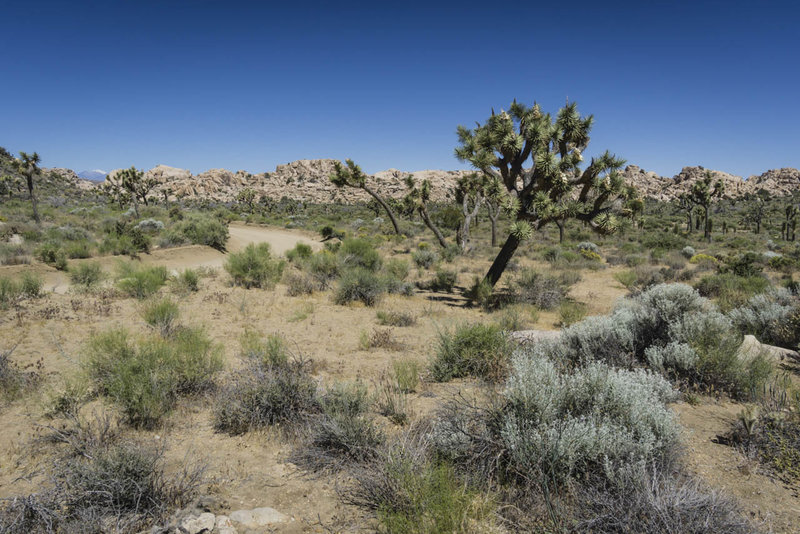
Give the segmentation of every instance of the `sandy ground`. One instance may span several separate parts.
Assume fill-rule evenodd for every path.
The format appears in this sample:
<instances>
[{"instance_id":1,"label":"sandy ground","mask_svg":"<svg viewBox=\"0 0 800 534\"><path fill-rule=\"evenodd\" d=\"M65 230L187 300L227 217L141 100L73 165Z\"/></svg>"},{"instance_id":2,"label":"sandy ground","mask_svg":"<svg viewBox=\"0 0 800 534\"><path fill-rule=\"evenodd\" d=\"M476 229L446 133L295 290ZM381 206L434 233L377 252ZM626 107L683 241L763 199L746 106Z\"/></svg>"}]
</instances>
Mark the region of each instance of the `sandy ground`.
<instances>
[{"instance_id":1,"label":"sandy ground","mask_svg":"<svg viewBox=\"0 0 800 534\"><path fill-rule=\"evenodd\" d=\"M173 295L179 304L183 324L205 327L211 337L223 346L227 372L239 366L239 338L246 328L284 336L292 350L314 360L314 377L322 384L360 380L374 390L395 359L412 359L424 366L432 354L439 333L463 322L494 321L496 316L467 306L457 290L454 294L419 292L411 297L388 296L375 308L333 305L329 291L301 297L289 297L282 283L272 290L246 290L229 286L223 270L213 268L210 275L201 279L200 291L186 296ZM209 483L203 490L219 499L217 513L269 505L294 518L275 532L369 532L370 521L363 511L341 503L337 491L347 480L331 475L308 477L286 460L295 443L274 429L233 437L213 431L212 398L185 399L156 432L142 432L140 438L166 444L169 463L175 467L188 458L208 464ZM0 312L0 349L17 345L12 357L21 367L41 360L43 380L39 389L0 409L0 467L0 498L34 492L44 479L40 467L48 461L48 448L36 445L34 438L47 432L44 427L55 423L43 416L49 393L60 388L64 377L78 373L84 345L92 334L120 324L142 336L148 331L140 317L140 302L112 295L67 293L64 279L48 278L48 286L58 289L35 301L25 301L19 309ZM779 532L796 532L800 511L796 489L776 482L745 461L735 450L718 442L717 436L726 432L742 406L705 399L696 407L678 403L674 408L686 428L689 467L712 486L740 499L744 511ZM569 296L587 304L589 314L607 314L626 290L612 278L616 268L582 272L582 280L574 285ZM284 252L300 241L319 247L310 233L235 224L231 226L230 251L238 250L250 242L268 241L278 253ZM208 248L194 246L154 251L142 257L142 262L163 264L172 269L201 266L220 267L226 255ZM436 406L452 396L474 390L474 382L458 381L448 384L423 383L420 391L409 396L411 418L425 418ZM359 337L376 329L389 330L400 349L361 350ZM376 310L406 311L418 319L414 326L402 328L377 326ZM487 260L459 259L458 288L468 287L474 276L488 266ZM556 329L558 312L540 312L538 321L526 323L525 328ZM34 269L55 277L63 274L38 264L13 269ZM412 270L411 279L429 279L433 272ZM380 416L378 421L388 433L399 429ZM101 258L104 268L112 270L115 258Z\"/></svg>"},{"instance_id":2,"label":"sandy ground","mask_svg":"<svg viewBox=\"0 0 800 534\"><path fill-rule=\"evenodd\" d=\"M275 254L283 254L299 243L309 244L314 250L319 250L322 246L317 237L309 232L270 227L247 225L243 223L234 222L229 225L229 240L227 244L227 252L237 252L251 243L269 243ZM221 268L226 258L226 254L209 247L197 245L191 245L164 249L154 249L148 254L141 255L138 261L144 264L153 264L164 265L170 270L179 270L198 267ZM0 266L0 276L16 275L24 270L31 270L43 274L46 289L58 293L65 293L69 287L68 274L38 262L31 265ZM97 260L105 270L112 270L115 264L120 261L119 257L107 256L82 260L69 260L70 265Z\"/></svg>"}]
</instances>

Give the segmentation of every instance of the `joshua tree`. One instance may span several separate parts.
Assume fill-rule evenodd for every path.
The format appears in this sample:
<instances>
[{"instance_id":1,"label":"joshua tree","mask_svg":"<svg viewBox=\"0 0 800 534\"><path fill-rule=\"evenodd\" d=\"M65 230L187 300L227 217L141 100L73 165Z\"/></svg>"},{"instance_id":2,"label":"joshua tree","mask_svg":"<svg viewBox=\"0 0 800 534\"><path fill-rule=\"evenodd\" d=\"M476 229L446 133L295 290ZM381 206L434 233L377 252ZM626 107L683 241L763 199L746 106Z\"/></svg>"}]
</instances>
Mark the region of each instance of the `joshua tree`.
<instances>
[{"instance_id":1,"label":"joshua tree","mask_svg":"<svg viewBox=\"0 0 800 534\"><path fill-rule=\"evenodd\" d=\"M594 231L607 234L616 231L620 224L617 217L629 192L619 171L624 161L607 152L591 161L586 170L581 170L582 154L588 144L593 117L581 117L574 102L566 105L553 119L550 114L544 114L536 103L530 108L514 101L507 112L492 113L485 123L473 129L460 126L457 131L460 144L454 151L458 159L469 163L486 174L501 181L509 194L506 210L515 218L510 234L486 275L486 280L494 287L522 241L532 236L533 232L552 222L575 219L585 222Z\"/></svg>"},{"instance_id":2,"label":"joshua tree","mask_svg":"<svg viewBox=\"0 0 800 534\"><path fill-rule=\"evenodd\" d=\"M507 193L501 181L495 177L485 177L484 182L483 193L488 214L491 224L491 246L495 248L496 244L497 222L503 205L507 198Z\"/></svg>"},{"instance_id":3,"label":"joshua tree","mask_svg":"<svg viewBox=\"0 0 800 534\"><path fill-rule=\"evenodd\" d=\"M476 173L472 173L459 179L456 186L455 193L456 201L461 207L463 217L457 233L457 242L462 252L468 251L469 245L469 232L472 221L478 214L478 212L484 201L484 179Z\"/></svg>"},{"instance_id":4,"label":"joshua tree","mask_svg":"<svg viewBox=\"0 0 800 534\"><path fill-rule=\"evenodd\" d=\"M253 213L256 197L256 191L249 187L242 190L237 194L236 199L238 203L244 204L247 208L249 212Z\"/></svg>"},{"instance_id":5,"label":"joshua tree","mask_svg":"<svg viewBox=\"0 0 800 534\"><path fill-rule=\"evenodd\" d=\"M128 194L133 204L134 209L137 219L139 216L138 204L141 192L144 188L142 183L144 182L144 173L132 166L131 168L120 171L116 178L122 190Z\"/></svg>"},{"instance_id":6,"label":"joshua tree","mask_svg":"<svg viewBox=\"0 0 800 534\"><path fill-rule=\"evenodd\" d=\"M722 196L724 189L724 183L718 179L712 186L713 178L713 174L707 170L703 178L694 183L691 190L691 194L693 201L703 209L704 233L704 237L709 243L711 240L711 225L709 217L709 209L714 199Z\"/></svg>"},{"instance_id":7,"label":"joshua tree","mask_svg":"<svg viewBox=\"0 0 800 534\"><path fill-rule=\"evenodd\" d=\"M765 201L769 194L765 190L761 189L753 196L748 195L745 200L749 202L747 209L744 216L744 224L754 224L756 228L754 233L760 234L762 221L766 214L766 205Z\"/></svg>"},{"instance_id":8,"label":"joshua tree","mask_svg":"<svg viewBox=\"0 0 800 534\"><path fill-rule=\"evenodd\" d=\"M406 178L406 183L408 192L404 199L404 203L408 206L408 211L417 211L425 224L433 232L442 248L447 248L447 243L439 229L430 218L427 205L430 199L430 182L427 180L423 180L422 185L418 188L412 175L409 174Z\"/></svg>"},{"instance_id":9,"label":"joshua tree","mask_svg":"<svg viewBox=\"0 0 800 534\"><path fill-rule=\"evenodd\" d=\"M24 152L20 152L20 157L14 160L14 167L17 172L25 178L32 205L34 221L40 225L40 220L35 192L34 178L39 176L41 171L38 165L41 159L37 152L30 154Z\"/></svg>"},{"instance_id":10,"label":"joshua tree","mask_svg":"<svg viewBox=\"0 0 800 534\"><path fill-rule=\"evenodd\" d=\"M795 235L797 217L800 212L800 209L795 204L789 204L785 209L785 220L782 226L782 236L785 241L795 241Z\"/></svg>"},{"instance_id":11,"label":"joshua tree","mask_svg":"<svg viewBox=\"0 0 800 534\"><path fill-rule=\"evenodd\" d=\"M678 198L678 207L680 211L684 211L686 215L687 219L687 233L691 233L693 229L693 219L692 217L695 206L693 199L691 195L687 193L682 193Z\"/></svg>"},{"instance_id":12,"label":"joshua tree","mask_svg":"<svg viewBox=\"0 0 800 534\"><path fill-rule=\"evenodd\" d=\"M335 172L330 177L331 182L339 188L347 186L362 189L375 199L385 211L390 219L397 235L401 233L396 219L392 211L384 200L372 189L366 183L366 174L350 159L346 159L346 168L338 161L334 162Z\"/></svg>"}]
</instances>

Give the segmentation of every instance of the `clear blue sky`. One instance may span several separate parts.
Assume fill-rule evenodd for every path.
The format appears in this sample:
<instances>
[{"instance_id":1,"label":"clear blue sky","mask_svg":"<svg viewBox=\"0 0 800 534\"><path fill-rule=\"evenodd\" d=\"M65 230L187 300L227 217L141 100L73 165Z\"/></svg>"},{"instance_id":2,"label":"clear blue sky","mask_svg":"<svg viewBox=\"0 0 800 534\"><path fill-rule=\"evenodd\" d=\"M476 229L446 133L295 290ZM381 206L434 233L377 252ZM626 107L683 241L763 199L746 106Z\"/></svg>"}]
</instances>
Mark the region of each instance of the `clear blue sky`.
<instances>
[{"instance_id":1,"label":"clear blue sky","mask_svg":"<svg viewBox=\"0 0 800 534\"><path fill-rule=\"evenodd\" d=\"M637 2L625 3L537 2L421 3L281 2L282 7L254 7L247 2L173 1L0 2L2 75L0 83L0 144L13 152L38 150L45 165L84 170L167 164L197 172L216 167L262 172L298 158L353 158L370 172L386 169L464 168L453 156L457 124L471 125L516 99L554 111L568 99L577 101L582 112L596 115L590 153L608 149L642 167L671 177L685 165L700 165L746 176L785 166L800 167L800 9L789 2Z\"/></svg>"}]
</instances>

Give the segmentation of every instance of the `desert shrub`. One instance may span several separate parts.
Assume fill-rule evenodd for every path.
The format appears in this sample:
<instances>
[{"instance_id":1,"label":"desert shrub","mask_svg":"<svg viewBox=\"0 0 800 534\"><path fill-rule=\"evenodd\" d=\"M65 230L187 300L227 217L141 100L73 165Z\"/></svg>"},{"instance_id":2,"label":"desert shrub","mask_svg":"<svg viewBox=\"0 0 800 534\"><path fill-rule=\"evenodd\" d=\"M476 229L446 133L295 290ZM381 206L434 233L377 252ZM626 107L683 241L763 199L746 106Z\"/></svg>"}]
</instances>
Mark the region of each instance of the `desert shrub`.
<instances>
[{"instance_id":1,"label":"desert shrub","mask_svg":"<svg viewBox=\"0 0 800 534\"><path fill-rule=\"evenodd\" d=\"M787 410L777 411L770 409L761 411L756 408L743 410L728 436L733 444L749 457L758 461L784 482L791 484L800 479L800 421L796 413Z\"/></svg>"},{"instance_id":2,"label":"desert shrub","mask_svg":"<svg viewBox=\"0 0 800 534\"><path fill-rule=\"evenodd\" d=\"M40 373L36 370L29 370L18 366L10 359L15 347L8 349L0 349L0 400L7 400L15 398L22 392L37 384L40 378Z\"/></svg>"},{"instance_id":3,"label":"desert shrub","mask_svg":"<svg viewBox=\"0 0 800 534\"><path fill-rule=\"evenodd\" d=\"M493 288L489 281L484 278L475 277L473 283L465 293L465 297L469 300L472 305L480 306L484 308L488 308L492 302Z\"/></svg>"},{"instance_id":4,"label":"desert shrub","mask_svg":"<svg viewBox=\"0 0 800 534\"><path fill-rule=\"evenodd\" d=\"M118 275L116 283L116 287L125 295L139 299L144 299L156 293L166 282L169 277L165 266L145 266L137 267L130 263L128 264L120 264L118 267Z\"/></svg>"},{"instance_id":5,"label":"desert shrub","mask_svg":"<svg viewBox=\"0 0 800 534\"><path fill-rule=\"evenodd\" d=\"M636 273L632 270L625 271L621 271L613 273L613 278L616 280L626 288L629 289L633 288L636 284L638 280Z\"/></svg>"},{"instance_id":6,"label":"desert shrub","mask_svg":"<svg viewBox=\"0 0 800 534\"><path fill-rule=\"evenodd\" d=\"M410 296L414 294L415 288L414 284L396 278L390 274L385 272L380 274L380 279L387 293L392 294L396 294L406 296Z\"/></svg>"},{"instance_id":7,"label":"desert shrub","mask_svg":"<svg viewBox=\"0 0 800 534\"><path fill-rule=\"evenodd\" d=\"M423 284L424 288L434 291L446 292L451 293L456 282L457 278L457 272L443 269L437 269L433 279Z\"/></svg>"},{"instance_id":8,"label":"desert shrub","mask_svg":"<svg viewBox=\"0 0 800 534\"><path fill-rule=\"evenodd\" d=\"M448 463L435 460L423 441L412 437L379 450L379 456L374 460L355 467L352 471L355 484L350 487L346 495L348 501L377 512L380 532L389 532L401 534L491 532L497 532L495 502L489 495L479 492L459 479L456 468Z\"/></svg>"},{"instance_id":9,"label":"desert shrub","mask_svg":"<svg viewBox=\"0 0 800 534\"><path fill-rule=\"evenodd\" d=\"M283 282L287 287L287 295L291 296L310 295L320 287L317 282L312 276L307 273L292 269L285 272L283 276Z\"/></svg>"},{"instance_id":10,"label":"desert shrub","mask_svg":"<svg viewBox=\"0 0 800 534\"><path fill-rule=\"evenodd\" d=\"M416 391L419 386L419 365L416 361L408 359L402 359L392 361L392 369L397 389L402 393L412 393Z\"/></svg>"},{"instance_id":11,"label":"desert shrub","mask_svg":"<svg viewBox=\"0 0 800 534\"><path fill-rule=\"evenodd\" d=\"M682 249L681 250L681 254L684 258L689 259L693 257L697 254L695 249L692 247L687 245Z\"/></svg>"},{"instance_id":12,"label":"desert shrub","mask_svg":"<svg viewBox=\"0 0 800 534\"><path fill-rule=\"evenodd\" d=\"M214 425L217 430L234 435L241 434L253 429L263 428L274 425L290 431L298 429L307 422L312 414L318 413L319 409L316 393L316 384L307 369L307 362L295 360L279 365L263 365L261 361L249 360L243 369L237 372L231 377L218 396L214 409Z\"/></svg>"},{"instance_id":13,"label":"desert shrub","mask_svg":"<svg viewBox=\"0 0 800 534\"><path fill-rule=\"evenodd\" d=\"M649 260L643 255L639 254L631 254L624 256L623 261L628 267L636 267L642 265Z\"/></svg>"},{"instance_id":14,"label":"desert shrub","mask_svg":"<svg viewBox=\"0 0 800 534\"><path fill-rule=\"evenodd\" d=\"M327 250L323 250L314 254L305 265L306 269L317 282L320 288L324 290L330 287L332 281L338 277L339 273L339 266L335 254Z\"/></svg>"},{"instance_id":15,"label":"desert shrub","mask_svg":"<svg viewBox=\"0 0 800 534\"><path fill-rule=\"evenodd\" d=\"M727 272L739 277L747 278L759 276L763 270L762 262L762 258L759 254L752 252L747 252L727 259L722 271Z\"/></svg>"},{"instance_id":16,"label":"desert shrub","mask_svg":"<svg viewBox=\"0 0 800 534\"><path fill-rule=\"evenodd\" d=\"M72 284L88 289L94 287L103 279L104 275L101 265L97 262L87 262L74 265L70 268L69 273Z\"/></svg>"},{"instance_id":17,"label":"desert shrub","mask_svg":"<svg viewBox=\"0 0 800 534\"><path fill-rule=\"evenodd\" d=\"M111 430L110 422L104 421L99 423L78 422L69 426L65 432L56 435L56 440L67 445L48 471L50 484L36 494L15 497L0 506L0 531L10 534L69 532L96 533L112 531L117 532L139 532L167 519L167 515L174 509L187 505L194 496L203 480L204 465L186 465L180 472L167 474L165 470L164 448L147 443L121 440Z\"/></svg>"},{"instance_id":18,"label":"desert shrub","mask_svg":"<svg viewBox=\"0 0 800 534\"><path fill-rule=\"evenodd\" d=\"M557 484L599 473L612 483L628 469L668 458L679 437L679 428L674 414L665 404L675 398L675 392L667 381L658 375L642 370L630 371L614 369L600 363L593 363L570 372L560 370L552 360L521 352L515 358L504 395L508 404L501 433L513 470L524 478Z\"/></svg>"},{"instance_id":19,"label":"desert shrub","mask_svg":"<svg viewBox=\"0 0 800 534\"><path fill-rule=\"evenodd\" d=\"M702 296L716 299L719 306L724 312L737 307L744 306L753 295L766 291L770 286L769 280L761 276L740 277L732 273L721 273L723 274L709 275L704 277L696 283L696 287Z\"/></svg>"},{"instance_id":20,"label":"desert shrub","mask_svg":"<svg viewBox=\"0 0 800 534\"><path fill-rule=\"evenodd\" d=\"M405 327L414 325L416 322L416 318L412 314L404 312L379 310L375 313L380 325L387 326L392 326Z\"/></svg>"},{"instance_id":21,"label":"desert shrub","mask_svg":"<svg viewBox=\"0 0 800 534\"><path fill-rule=\"evenodd\" d=\"M402 350L404 346L393 337L391 329L379 329L375 328L370 335L365 331L361 331L361 337L359 345L362 350L369 350L375 348L382 348L390 350Z\"/></svg>"},{"instance_id":22,"label":"desert shrub","mask_svg":"<svg viewBox=\"0 0 800 534\"><path fill-rule=\"evenodd\" d=\"M286 252L286 256L287 260L293 263L302 262L306 260L312 256L313 251L310 245L303 243L298 242L293 249Z\"/></svg>"},{"instance_id":23,"label":"desert shrub","mask_svg":"<svg viewBox=\"0 0 800 534\"><path fill-rule=\"evenodd\" d=\"M677 532L689 534L703 534L709 532L723 532L731 534L755 534L759 532L739 512L737 504L719 492L706 488L697 480L678 473L671 473L657 467L651 467L634 476L626 477L625 487L612 487L604 483L596 483L583 486L577 493L577 498L572 509L575 515L574 532L590 532L594 534L640 533L671 534Z\"/></svg>"},{"instance_id":24,"label":"desert shrub","mask_svg":"<svg viewBox=\"0 0 800 534\"><path fill-rule=\"evenodd\" d=\"M408 262L406 260L395 258L391 258L385 262L384 269L391 276L399 280L405 280L408 276L410 271Z\"/></svg>"},{"instance_id":25,"label":"desert shrub","mask_svg":"<svg viewBox=\"0 0 800 534\"><path fill-rule=\"evenodd\" d=\"M168 230L167 235L171 234L179 237L175 238L166 237L178 241L187 241L194 244L205 245L221 251L225 251L229 233L227 225L217 218L199 214L192 214L177 222Z\"/></svg>"},{"instance_id":26,"label":"desert shrub","mask_svg":"<svg viewBox=\"0 0 800 534\"><path fill-rule=\"evenodd\" d=\"M20 295L20 287L13 279L6 277L0 277L0 308L5 309L13 303Z\"/></svg>"},{"instance_id":27,"label":"desert shrub","mask_svg":"<svg viewBox=\"0 0 800 534\"><path fill-rule=\"evenodd\" d=\"M378 413L386 417L393 423L400 426L404 425L409 421L410 417L407 394L400 390L395 382L384 375L378 383L376 393L376 405Z\"/></svg>"},{"instance_id":28,"label":"desert shrub","mask_svg":"<svg viewBox=\"0 0 800 534\"><path fill-rule=\"evenodd\" d=\"M558 306L566 295L567 291L563 284L559 278L551 276L529 269L525 269L514 279L510 285L516 301L532 304L538 308L548 310Z\"/></svg>"},{"instance_id":29,"label":"desert shrub","mask_svg":"<svg viewBox=\"0 0 800 534\"><path fill-rule=\"evenodd\" d=\"M24 271L21 276L19 283L19 291L21 295L27 298L37 298L41 296L44 281L40 274L28 271Z\"/></svg>"},{"instance_id":30,"label":"desert shrub","mask_svg":"<svg viewBox=\"0 0 800 534\"><path fill-rule=\"evenodd\" d=\"M104 254L121 255L126 255L134 257L140 252L134 244L132 238L127 235L120 235L113 234L105 236L99 247L99 251Z\"/></svg>"},{"instance_id":31,"label":"desert shrub","mask_svg":"<svg viewBox=\"0 0 800 534\"><path fill-rule=\"evenodd\" d=\"M60 270L64 270L67 267L66 256L59 243L48 242L39 246L35 251L37 259Z\"/></svg>"},{"instance_id":32,"label":"desert shrub","mask_svg":"<svg viewBox=\"0 0 800 534\"><path fill-rule=\"evenodd\" d=\"M429 249L418 249L420 250L413 251L411 255L414 262L419 268L429 268L439 261L439 256L436 252Z\"/></svg>"},{"instance_id":33,"label":"desert shrub","mask_svg":"<svg viewBox=\"0 0 800 534\"><path fill-rule=\"evenodd\" d=\"M587 307L584 303L571 300L566 300L561 303L559 307L559 312L560 324L563 326L569 326L583 319L587 313Z\"/></svg>"},{"instance_id":34,"label":"desert shrub","mask_svg":"<svg viewBox=\"0 0 800 534\"><path fill-rule=\"evenodd\" d=\"M310 435L290 456L291 461L305 469L316 472L323 471L335 471L347 466L371 461L376 458L378 448L383 442L383 435L371 419L363 416L344 413L324 413L316 418Z\"/></svg>"},{"instance_id":35,"label":"desert shrub","mask_svg":"<svg viewBox=\"0 0 800 534\"><path fill-rule=\"evenodd\" d=\"M78 242L67 243L64 247L64 253L68 259L83 259L91 257L91 247L88 241L76 241Z\"/></svg>"},{"instance_id":36,"label":"desert shrub","mask_svg":"<svg viewBox=\"0 0 800 534\"><path fill-rule=\"evenodd\" d=\"M800 329L792 328L793 316L797 316L800 303L787 289L777 288L754 296L743 306L732 310L727 314L741 333L753 335L763 343L777 345L794 349L800 342Z\"/></svg>"},{"instance_id":37,"label":"desert shrub","mask_svg":"<svg viewBox=\"0 0 800 534\"><path fill-rule=\"evenodd\" d=\"M319 401L323 412L329 415L334 416L340 415L348 417L353 417L361 415L368 411L372 405L372 400L366 386L360 380L352 383L336 383L330 387L320 396Z\"/></svg>"},{"instance_id":38,"label":"desert shrub","mask_svg":"<svg viewBox=\"0 0 800 534\"><path fill-rule=\"evenodd\" d=\"M153 233L157 233L165 228L164 222L151 218L141 220L136 226L143 231Z\"/></svg>"},{"instance_id":39,"label":"desert shrub","mask_svg":"<svg viewBox=\"0 0 800 534\"><path fill-rule=\"evenodd\" d=\"M673 233L665 232L654 232L647 235L643 238L641 243L645 249L654 250L654 249L671 250L678 250L687 245L685 239L680 236Z\"/></svg>"},{"instance_id":40,"label":"desert shrub","mask_svg":"<svg viewBox=\"0 0 800 534\"><path fill-rule=\"evenodd\" d=\"M434 380L444 382L456 378L472 376L498 381L504 377L511 351L511 346L498 326L478 323L461 325L451 332L446 331L440 332L435 356L430 364L430 371Z\"/></svg>"},{"instance_id":41,"label":"desert shrub","mask_svg":"<svg viewBox=\"0 0 800 534\"><path fill-rule=\"evenodd\" d=\"M503 331L508 332L523 330L528 326L528 323L534 323L538 321L539 315L539 310L534 307L522 304L515 304L506 307L497 313L495 320L496 323Z\"/></svg>"},{"instance_id":42,"label":"desert shrub","mask_svg":"<svg viewBox=\"0 0 800 534\"><path fill-rule=\"evenodd\" d=\"M343 268L361 268L373 272L377 272L382 267L382 260L380 254L368 240L349 238L343 240L337 253L340 263Z\"/></svg>"},{"instance_id":43,"label":"desert shrub","mask_svg":"<svg viewBox=\"0 0 800 534\"><path fill-rule=\"evenodd\" d=\"M600 249L596 244L592 242L585 241L580 243L575 247L579 251L584 251L584 250L592 252L599 255Z\"/></svg>"},{"instance_id":44,"label":"desert shrub","mask_svg":"<svg viewBox=\"0 0 800 534\"><path fill-rule=\"evenodd\" d=\"M251 330L246 330L240 339L241 351L241 355L246 358L260 363L263 367L282 366L288 365L291 354L284 339L280 336L276 334L270 334L265 338L255 331Z\"/></svg>"},{"instance_id":45,"label":"desert shrub","mask_svg":"<svg viewBox=\"0 0 800 534\"><path fill-rule=\"evenodd\" d=\"M196 292L199 288L199 273L194 269L188 268L178 273L174 280L175 286L179 292L186 293Z\"/></svg>"},{"instance_id":46,"label":"desert shrub","mask_svg":"<svg viewBox=\"0 0 800 534\"><path fill-rule=\"evenodd\" d=\"M171 409L178 395L198 392L213 386L214 376L222 369L221 348L214 344L203 331L183 328L170 339L159 338L146 338L139 342L134 341L125 330L120 329L107 331L92 337L89 344L85 364L90 376L101 393L113 399L121 408L128 422L134 426L150 428L156 425Z\"/></svg>"},{"instance_id":47,"label":"desert shrub","mask_svg":"<svg viewBox=\"0 0 800 534\"><path fill-rule=\"evenodd\" d=\"M178 305L169 298L162 298L149 301L145 303L142 309L142 317L149 326L159 331L162 336L167 337L171 335L177 326L179 311Z\"/></svg>"},{"instance_id":48,"label":"desert shrub","mask_svg":"<svg viewBox=\"0 0 800 534\"><path fill-rule=\"evenodd\" d=\"M591 262L602 262L602 256L597 253L587 249L580 249L580 255L587 260Z\"/></svg>"},{"instance_id":49,"label":"desert shrub","mask_svg":"<svg viewBox=\"0 0 800 534\"><path fill-rule=\"evenodd\" d=\"M364 268L354 268L344 272L340 279L333 297L335 303L341 305L359 301L368 306L374 306L379 301L386 289L384 282L380 276L369 270Z\"/></svg>"},{"instance_id":50,"label":"desert shrub","mask_svg":"<svg viewBox=\"0 0 800 534\"><path fill-rule=\"evenodd\" d=\"M225 270L231 275L234 285L250 288L271 288L279 281L284 268L284 262L272 257L271 249L268 243L255 244L251 243L242 251L230 254L224 266Z\"/></svg>"}]
</instances>

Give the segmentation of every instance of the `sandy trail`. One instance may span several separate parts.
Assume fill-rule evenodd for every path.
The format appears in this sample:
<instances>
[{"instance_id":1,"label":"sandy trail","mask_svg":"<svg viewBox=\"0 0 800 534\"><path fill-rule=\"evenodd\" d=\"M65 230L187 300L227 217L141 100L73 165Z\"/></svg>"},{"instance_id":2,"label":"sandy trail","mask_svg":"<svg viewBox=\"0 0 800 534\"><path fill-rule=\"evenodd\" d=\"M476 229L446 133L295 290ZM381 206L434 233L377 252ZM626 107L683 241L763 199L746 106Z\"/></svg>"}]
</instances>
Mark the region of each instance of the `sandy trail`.
<instances>
[{"instance_id":1,"label":"sandy trail","mask_svg":"<svg viewBox=\"0 0 800 534\"><path fill-rule=\"evenodd\" d=\"M280 255L293 248L298 243L308 244L316 251L323 247L310 232L272 227L248 225L234 221L229 226L229 239L227 245L227 253L241 251L250 243L269 243L274 253ZM138 261L146 265L165 265L169 271L202 267L221 268L228 254L206 246L198 245L189 245L165 249L155 249L149 254L142 254ZM40 273L44 279L44 288L59 293L65 293L70 284L66 273L37 262L30 265L0 266L0 276L18 275L21 271L32 271ZM127 258L118 256L105 256L81 260L71 260L69 264L74 265L90 261L99 262L105 271L112 271L117 261L127 261Z\"/></svg>"}]
</instances>

